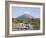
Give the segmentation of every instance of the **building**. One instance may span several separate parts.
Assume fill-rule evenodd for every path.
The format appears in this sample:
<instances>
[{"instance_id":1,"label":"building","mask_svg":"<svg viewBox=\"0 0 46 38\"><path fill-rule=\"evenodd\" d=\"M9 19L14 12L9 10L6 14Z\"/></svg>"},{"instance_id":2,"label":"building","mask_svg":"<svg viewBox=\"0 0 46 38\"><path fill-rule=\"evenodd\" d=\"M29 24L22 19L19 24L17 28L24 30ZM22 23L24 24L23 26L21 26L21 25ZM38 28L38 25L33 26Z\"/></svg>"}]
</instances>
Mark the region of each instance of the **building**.
<instances>
[{"instance_id":1,"label":"building","mask_svg":"<svg viewBox=\"0 0 46 38\"><path fill-rule=\"evenodd\" d=\"M19 23L15 24L13 28L16 29L26 29L24 30L29 29L33 29L32 25L23 23Z\"/></svg>"}]
</instances>

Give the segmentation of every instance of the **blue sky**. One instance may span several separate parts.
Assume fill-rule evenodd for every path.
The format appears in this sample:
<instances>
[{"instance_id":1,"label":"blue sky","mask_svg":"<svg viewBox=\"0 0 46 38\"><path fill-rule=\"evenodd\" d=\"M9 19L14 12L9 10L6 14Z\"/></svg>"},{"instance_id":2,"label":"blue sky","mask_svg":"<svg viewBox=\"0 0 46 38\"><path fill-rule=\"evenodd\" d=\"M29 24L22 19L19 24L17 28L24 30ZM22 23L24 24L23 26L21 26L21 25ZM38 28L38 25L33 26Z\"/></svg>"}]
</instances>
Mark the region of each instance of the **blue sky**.
<instances>
[{"instance_id":1,"label":"blue sky","mask_svg":"<svg viewBox=\"0 0 46 38\"><path fill-rule=\"evenodd\" d=\"M40 8L36 7L14 7L13 5L12 10L12 18L15 18L22 15L22 14L26 13L31 15L35 18L40 18Z\"/></svg>"}]
</instances>

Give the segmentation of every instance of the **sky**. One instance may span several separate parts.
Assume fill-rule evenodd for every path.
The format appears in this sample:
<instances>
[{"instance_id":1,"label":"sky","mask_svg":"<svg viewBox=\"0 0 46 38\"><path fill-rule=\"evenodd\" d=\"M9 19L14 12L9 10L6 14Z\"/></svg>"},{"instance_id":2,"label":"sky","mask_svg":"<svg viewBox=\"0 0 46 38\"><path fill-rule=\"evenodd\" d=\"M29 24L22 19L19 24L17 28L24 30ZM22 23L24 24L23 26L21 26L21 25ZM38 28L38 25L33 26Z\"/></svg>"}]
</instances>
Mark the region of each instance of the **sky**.
<instances>
[{"instance_id":1,"label":"sky","mask_svg":"<svg viewBox=\"0 0 46 38\"><path fill-rule=\"evenodd\" d=\"M17 7L13 6L12 9L12 18L15 18L24 14L29 14L33 16L35 18L40 18L40 8L36 7L19 7L15 6Z\"/></svg>"}]
</instances>

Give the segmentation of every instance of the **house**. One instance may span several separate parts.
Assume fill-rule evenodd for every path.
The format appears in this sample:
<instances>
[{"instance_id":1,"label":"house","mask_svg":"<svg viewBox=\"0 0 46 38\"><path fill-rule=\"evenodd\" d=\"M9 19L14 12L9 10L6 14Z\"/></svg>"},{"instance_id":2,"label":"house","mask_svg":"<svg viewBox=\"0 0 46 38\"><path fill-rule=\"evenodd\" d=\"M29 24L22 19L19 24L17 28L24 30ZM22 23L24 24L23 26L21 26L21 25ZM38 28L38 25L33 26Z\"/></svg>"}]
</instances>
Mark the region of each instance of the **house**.
<instances>
[{"instance_id":1,"label":"house","mask_svg":"<svg viewBox=\"0 0 46 38\"><path fill-rule=\"evenodd\" d=\"M16 24L15 24L13 28L18 29L33 29L32 25L23 23L18 23Z\"/></svg>"},{"instance_id":2,"label":"house","mask_svg":"<svg viewBox=\"0 0 46 38\"><path fill-rule=\"evenodd\" d=\"M15 26L15 28L23 29L24 28L29 28L25 26L27 25L23 23L17 23Z\"/></svg>"}]
</instances>

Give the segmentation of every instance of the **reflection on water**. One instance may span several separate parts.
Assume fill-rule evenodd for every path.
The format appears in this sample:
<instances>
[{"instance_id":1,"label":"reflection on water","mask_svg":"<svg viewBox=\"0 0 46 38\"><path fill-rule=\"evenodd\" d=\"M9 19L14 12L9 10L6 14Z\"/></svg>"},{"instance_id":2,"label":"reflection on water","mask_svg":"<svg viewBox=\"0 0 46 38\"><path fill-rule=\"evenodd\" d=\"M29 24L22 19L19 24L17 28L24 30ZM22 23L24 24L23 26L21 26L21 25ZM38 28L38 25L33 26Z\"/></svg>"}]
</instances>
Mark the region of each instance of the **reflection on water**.
<instances>
[{"instance_id":1,"label":"reflection on water","mask_svg":"<svg viewBox=\"0 0 46 38\"><path fill-rule=\"evenodd\" d=\"M16 25L12 27L12 31L23 31L26 30L24 31L29 30L40 30L40 26L38 25L37 25L25 24L22 23L20 24L21 23L17 24Z\"/></svg>"}]
</instances>

